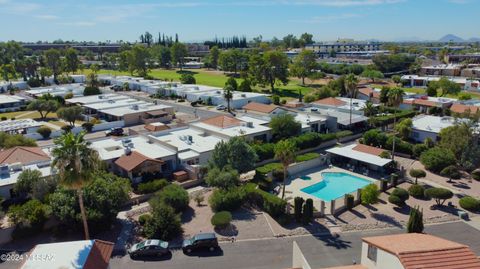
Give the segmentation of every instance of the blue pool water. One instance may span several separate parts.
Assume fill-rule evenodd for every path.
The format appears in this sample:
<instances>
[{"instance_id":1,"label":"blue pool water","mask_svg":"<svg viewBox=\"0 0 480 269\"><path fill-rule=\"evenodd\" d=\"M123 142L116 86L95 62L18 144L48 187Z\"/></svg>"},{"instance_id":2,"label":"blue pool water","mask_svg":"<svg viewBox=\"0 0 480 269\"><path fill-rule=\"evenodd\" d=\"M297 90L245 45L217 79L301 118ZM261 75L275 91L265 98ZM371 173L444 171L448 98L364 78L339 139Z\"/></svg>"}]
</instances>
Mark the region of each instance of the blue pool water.
<instances>
[{"instance_id":1,"label":"blue pool water","mask_svg":"<svg viewBox=\"0 0 480 269\"><path fill-rule=\"evenodd\" d=\"M331 201L362 188L372 183L371 181L361 178L354 176L350 174L339 172L327 172L322 174L323 181L304 188L300 190L305 193L309 194L318 198L325 201Z\"/></svg>"}]
</instances>

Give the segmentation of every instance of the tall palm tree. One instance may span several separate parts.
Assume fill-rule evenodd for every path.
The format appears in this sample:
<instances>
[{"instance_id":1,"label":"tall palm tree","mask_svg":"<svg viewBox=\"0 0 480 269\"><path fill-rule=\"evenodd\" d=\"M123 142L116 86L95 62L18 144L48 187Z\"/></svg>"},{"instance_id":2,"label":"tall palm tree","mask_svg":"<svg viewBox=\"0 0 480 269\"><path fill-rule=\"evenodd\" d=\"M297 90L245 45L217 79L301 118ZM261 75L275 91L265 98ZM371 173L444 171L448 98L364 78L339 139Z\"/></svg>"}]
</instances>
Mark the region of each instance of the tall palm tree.
<instances>
[{"instance_id":1,"label":"tall palm tree","mask_svg":"<svg viewBox=\"0 0 480 269\"><path fill-rule=\"evenodd\" d=\"M275 154L275 158L279 160L281 162L283 170L283 177L284 175L283 184L282 199L284 199L286 182L288 171L288 166L295 161L296 149L295 143L293 141L287 140L280 140L275 146L274 150Z\"/></svg>"},{"instance_id":2,"label":"tall palm tree","mask_svg":"<svg viewBox=\"0 0 480 269\"><path fill-rule=\"evenodd\" d=\"M345 81L345 87L350 96L350 119L349 124L351 128L352 120L352 101L356 94L357 88L358 80L354 74L350 74L346 76Z\"/></svg>"},{"instance_id":3,"label":"tall palm tree","mask_svg":"<svg viewBox=\"0 0 480 269\"><path fill-rule=\"evenodd\" d=\"M368 101L367 101L365 105L364 111L365 115L366 116L370 116L374 115L376 111L376 107L374 106L372 102Z\"/></svg>"},{"instance_id":4,"label":"tall palm tree","mask_svg":"<svg viewBox=\"0 0 480 269\"><path fill-rule=\"evenodd\" d=\"M394 129L395 131L396 119L396 112L398 108L403 101L403 97L405 93L403 89L396 87L391 89L388 92L388 98L389 104L395 108L394 113L393 131ZM394 161L395 145L395 135L393 140L392 147L392 161Z\"/></svg>"},{"instance_id":5,"label":"tall palm tree","mask_svg":"<svg viewBox=\"0 0 480 269\"><path fill-rule=\"evenodd\" d=\"M230 85L225 85L224 90L224 98L226 99L227 103L227 109L229 113L231 110L230 106L230 102L233 97L233 90L234 90L232 86Z\"/></svg>"},{"instance_id":6,"label":"tall palm tree","mask_svg":"<svg viewBox=\"0 0 480 269\"><path fill-rule=\"evenodd\" d=\"M83 199L83 191L82 189L91 178L93 173L99 168L100 163L98 153L93 149L89 147L89 143L84 138L85 133L83 132L75 135L71 132L67 132L60 137L54 140L55 147L52 151L53 161L51 166L56 168L58 172L61 184L68 188L76 191L78 196L81 213L84 229L86 239L89 240L89 233L85 209Z\"/></svg>"}]
</instances>

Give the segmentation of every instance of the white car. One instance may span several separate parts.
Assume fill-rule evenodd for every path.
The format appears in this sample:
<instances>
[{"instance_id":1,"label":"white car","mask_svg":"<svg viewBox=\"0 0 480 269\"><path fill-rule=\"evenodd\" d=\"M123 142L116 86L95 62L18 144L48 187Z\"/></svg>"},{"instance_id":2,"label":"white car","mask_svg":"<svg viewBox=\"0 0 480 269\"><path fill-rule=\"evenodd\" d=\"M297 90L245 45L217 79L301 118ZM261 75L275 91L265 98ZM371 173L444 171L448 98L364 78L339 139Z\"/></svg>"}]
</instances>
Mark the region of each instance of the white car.
<instances>
[{"instance_id":1,"label":"white car","mask_svg":"<svg viewBox=\"0 0 480 269\"><path fill-rule=\"evenodd\" d=\"M219 105L215 108L218 110L223 110L221 111L226 110L226 107L223 105Z\"/></svg>"}]
</instances>

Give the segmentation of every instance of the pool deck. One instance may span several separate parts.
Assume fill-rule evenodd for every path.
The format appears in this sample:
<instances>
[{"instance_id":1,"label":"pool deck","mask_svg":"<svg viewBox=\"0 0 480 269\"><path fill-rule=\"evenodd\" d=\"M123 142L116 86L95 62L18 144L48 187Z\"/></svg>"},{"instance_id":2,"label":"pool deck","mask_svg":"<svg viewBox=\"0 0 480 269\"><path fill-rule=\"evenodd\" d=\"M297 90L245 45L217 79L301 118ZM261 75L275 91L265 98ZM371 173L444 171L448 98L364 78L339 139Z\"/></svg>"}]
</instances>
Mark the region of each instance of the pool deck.
<instances>
[{"instance_id":1,"label":"pool deck","mask_svg":"<svg viewBox=\"0 0 480 269\"><path fill-rule=\"evenodd\" d=\"M325 167L308 170L301 174L297 174L293 179L288 181L286 187L285 199L292 205L295 197L301 197L305 199L310 198L314 200L321 200L319 198L301 191L304 188L313 185L322 181L323 179L321 174L325 172L340 172L348 174L364 179L371 181L373 183L379 184L377 180L373 178L360 174L347 170L338 167L332 166L334 167ZM312 178L309 180L304 180L300 178L306 176ZM279 195L281 198L281 191Z\"/></svg>"}]
</instances>

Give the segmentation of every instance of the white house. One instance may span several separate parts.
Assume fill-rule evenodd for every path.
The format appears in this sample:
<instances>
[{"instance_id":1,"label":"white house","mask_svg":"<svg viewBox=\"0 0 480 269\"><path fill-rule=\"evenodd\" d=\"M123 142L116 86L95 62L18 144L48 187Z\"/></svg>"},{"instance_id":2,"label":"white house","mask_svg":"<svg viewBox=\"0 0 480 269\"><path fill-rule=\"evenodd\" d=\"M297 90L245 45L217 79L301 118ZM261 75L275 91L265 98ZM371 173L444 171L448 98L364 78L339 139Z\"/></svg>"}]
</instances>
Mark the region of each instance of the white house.
<instances>
[{"instance_id":1,"label":"white house","mask_svg":"<svg viewBox=\"0 0 480 269\"><path fill-rule=\"evenodd\" d=\"M429 115L420 115L412 118L412 127L411 138L416 141L422 143L427 137L436 142L439 138L439 134L442 129L452 126L456 123L461 120L446 116L442 117Z\"/></svg>"},{"instance_id":2,"label":"white house","mask_svg":"<svg viewBox=\"0 0 480 269\"><path fill-rule=\"evenodd\" d=\"M26 104L25 99L25 98L19 96L13 95L0 94L0 112L15 111L19 110L20 108Z\"/></svg>"}]
</instances>

